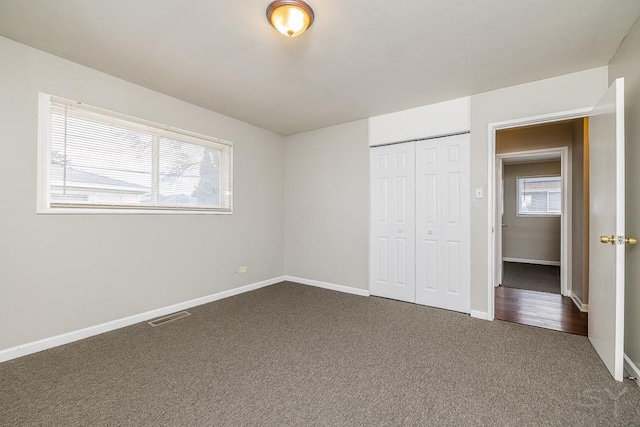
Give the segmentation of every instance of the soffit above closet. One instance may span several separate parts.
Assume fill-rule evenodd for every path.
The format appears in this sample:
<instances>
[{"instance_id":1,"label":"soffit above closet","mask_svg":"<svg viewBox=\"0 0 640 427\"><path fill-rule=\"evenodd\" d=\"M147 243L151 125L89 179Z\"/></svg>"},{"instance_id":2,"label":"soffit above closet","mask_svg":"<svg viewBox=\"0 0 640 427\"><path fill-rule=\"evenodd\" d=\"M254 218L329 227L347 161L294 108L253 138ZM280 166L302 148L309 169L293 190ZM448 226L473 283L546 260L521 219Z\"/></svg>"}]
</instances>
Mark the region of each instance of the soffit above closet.
<instances>
[{"instance_id":1,"label":"soffit above closet","mask_svg":"<svg viewBox=\"0 0 640 427\"><path fill-rule=\"evenodd\" d=\"M0 35L183 100L284 135L291 134L465 96L494 89L606 65L640 13L639 0L486 0L399 0L395 1L349 0L311 0L317 18L308 32L291 40L274 31L264 16L268 0L120 0L100 1L0 0Z\"/></svg>"}]
</instances>

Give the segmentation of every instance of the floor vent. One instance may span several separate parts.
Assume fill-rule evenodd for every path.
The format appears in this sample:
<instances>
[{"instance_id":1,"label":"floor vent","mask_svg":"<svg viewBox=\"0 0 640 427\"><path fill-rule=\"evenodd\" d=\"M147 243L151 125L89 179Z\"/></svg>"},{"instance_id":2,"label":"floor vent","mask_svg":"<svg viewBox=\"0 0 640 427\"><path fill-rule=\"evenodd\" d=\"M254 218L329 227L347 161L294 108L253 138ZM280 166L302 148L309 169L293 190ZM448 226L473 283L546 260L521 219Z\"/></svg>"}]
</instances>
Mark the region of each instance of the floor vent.
<instances>
[{"instance_id":1,"label":"floor vent","mask_svg":"<svg viewBox=\"0 0 640 427\"><path fill-rule=\"evenodd\" d=\"M191 315L190 313L186 311L182 311L182 312L175 313L170 315L152 320L148 322L148 324L155 327L155 326L159 326L175 320L177 320Z\"/></svg>"}]
</instances>

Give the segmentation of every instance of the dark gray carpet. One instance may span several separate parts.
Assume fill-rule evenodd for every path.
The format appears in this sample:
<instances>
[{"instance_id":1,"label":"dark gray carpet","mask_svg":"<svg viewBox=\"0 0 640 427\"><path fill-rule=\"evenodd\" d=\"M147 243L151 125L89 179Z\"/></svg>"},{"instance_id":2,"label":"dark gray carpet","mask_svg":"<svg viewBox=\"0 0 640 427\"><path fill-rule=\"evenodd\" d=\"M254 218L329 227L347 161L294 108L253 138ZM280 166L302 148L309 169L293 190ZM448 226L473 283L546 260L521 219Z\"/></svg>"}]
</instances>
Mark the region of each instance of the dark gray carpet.
<instances>
[{"instance_id":1,"label":"dark gray carpet","mask_svg":"<svg viewBox=\"0 0 640 427\"><path fill-rule=\"evenodd\" d=\"M560 266L551 266L530 264L509 262L503 262L503 282L501 286L513 288L559 294L561 293L560 278Z\"/></svg>"},{"instance_id":2,"label":"dark gray carpet","mask_svg":"<svg viewBox=\"0 0 640 427\"><path fill-rule=\"evenodd\" d=\"M0 364L0 425L154 425L187 426L208 425L490 425L627 426L640 424L640 388L629 380L619 384L612 379L585 337L498 321L488 322L457 313L372 297L360 297L289 283L284 283L191 309L192 316L154 328L143 323L12 361Z\"/></svg>"}]
</instances>

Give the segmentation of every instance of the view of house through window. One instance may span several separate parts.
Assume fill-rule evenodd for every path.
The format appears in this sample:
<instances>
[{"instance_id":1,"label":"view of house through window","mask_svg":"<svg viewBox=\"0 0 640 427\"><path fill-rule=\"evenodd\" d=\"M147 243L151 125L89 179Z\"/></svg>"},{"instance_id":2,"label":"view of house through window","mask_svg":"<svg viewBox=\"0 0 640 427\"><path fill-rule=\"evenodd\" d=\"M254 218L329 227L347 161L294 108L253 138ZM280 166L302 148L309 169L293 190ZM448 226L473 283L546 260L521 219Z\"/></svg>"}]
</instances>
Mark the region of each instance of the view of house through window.
<instances>
[{"instance_id":1,"label":"view of house through window","mask_svg":"<svg viewBox=\"0 0 640 427\"><path fill-rule=\"evenodd\" d=\"M518 211L517 214L522 216L531 215L561 215L561 200L562 180L560 176L538 176L536 177L517 177L517 198L518 202L517 207Z\"/></svg>"},{"instance_id":2,"label":"view of house through window","mask_svg":"<svg viewBox=\"0 0 640 427\"><path fill-rule=\"evenodd\" d=\"M66 207L121 209L130 208L150 210L161 209L231 211L232 145L227 142L180 131L164 129L160 126L68 101L49 97L48 108L48 134L46 151L49 156L48 208Z\"/></svg>"}]
</instances>

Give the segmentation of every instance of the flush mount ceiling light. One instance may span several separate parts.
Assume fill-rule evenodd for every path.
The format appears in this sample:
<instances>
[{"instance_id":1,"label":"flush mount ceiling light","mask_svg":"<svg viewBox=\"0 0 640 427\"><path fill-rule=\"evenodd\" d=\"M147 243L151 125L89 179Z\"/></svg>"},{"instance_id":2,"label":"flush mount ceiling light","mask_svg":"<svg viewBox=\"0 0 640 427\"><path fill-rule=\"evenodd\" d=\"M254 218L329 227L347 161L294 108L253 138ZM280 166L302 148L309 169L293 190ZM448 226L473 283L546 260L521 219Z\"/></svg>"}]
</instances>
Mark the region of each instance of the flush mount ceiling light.
<instances>
[{"instance_id":1,"label":"flush mount ceiling light","mask_svg":"<svg viewBox=\"0 0 640 427\"><path fill-rule=\"evenodd\" d=\"M309 4L302 0L274 0L267 6L266 13L267 18L273 27L285 36L292 37L297 37L306 31L312 24L314 20L314 14L313 10Z\"/></svg>"}]
</instances>

